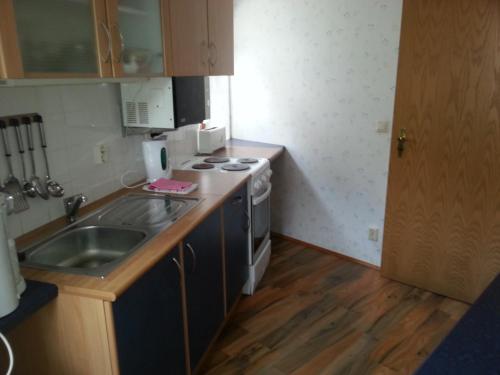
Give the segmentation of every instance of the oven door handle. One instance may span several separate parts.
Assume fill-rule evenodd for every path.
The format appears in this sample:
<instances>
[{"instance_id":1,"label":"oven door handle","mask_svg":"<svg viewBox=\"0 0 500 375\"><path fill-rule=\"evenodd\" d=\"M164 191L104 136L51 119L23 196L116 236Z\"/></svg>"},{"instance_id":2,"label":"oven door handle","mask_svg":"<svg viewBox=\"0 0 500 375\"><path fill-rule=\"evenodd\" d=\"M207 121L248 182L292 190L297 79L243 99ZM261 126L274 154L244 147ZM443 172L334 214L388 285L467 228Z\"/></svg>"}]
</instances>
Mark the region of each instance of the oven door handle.
<instances>
[{"instance_id":1,"label":"oven door handle","mask_svg":"<svg viewBox=\"0 0 500 375\"><path fill-rule=\"evenodd\" d=\"M265 193L255 198L252 203L253 203L253 206L257 206L258 205L268 198L270 195L272 187L272 185L270 182L269 185Z\"/></svg>"}]
</instances>

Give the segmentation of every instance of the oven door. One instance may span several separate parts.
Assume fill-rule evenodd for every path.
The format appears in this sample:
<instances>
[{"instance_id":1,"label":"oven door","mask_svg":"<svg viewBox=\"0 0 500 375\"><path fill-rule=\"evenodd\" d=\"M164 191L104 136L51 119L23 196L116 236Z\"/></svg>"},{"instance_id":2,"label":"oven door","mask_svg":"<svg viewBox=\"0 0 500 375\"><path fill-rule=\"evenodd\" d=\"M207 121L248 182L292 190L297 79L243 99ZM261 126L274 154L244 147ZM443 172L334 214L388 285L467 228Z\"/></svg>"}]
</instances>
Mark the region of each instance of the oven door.
<instances>
[{"instance_id":1,"label":"oven door","mask_svg":"<svg viewBox=\"0 0 500 375\"><path fill-rule=\"evenodd\" d=\"M270 182L262 194L256 196L252 196L252 264L258 256L260 252L265 246L270 236L270 195L272 187Z\"/></svg>"}]
</instances>

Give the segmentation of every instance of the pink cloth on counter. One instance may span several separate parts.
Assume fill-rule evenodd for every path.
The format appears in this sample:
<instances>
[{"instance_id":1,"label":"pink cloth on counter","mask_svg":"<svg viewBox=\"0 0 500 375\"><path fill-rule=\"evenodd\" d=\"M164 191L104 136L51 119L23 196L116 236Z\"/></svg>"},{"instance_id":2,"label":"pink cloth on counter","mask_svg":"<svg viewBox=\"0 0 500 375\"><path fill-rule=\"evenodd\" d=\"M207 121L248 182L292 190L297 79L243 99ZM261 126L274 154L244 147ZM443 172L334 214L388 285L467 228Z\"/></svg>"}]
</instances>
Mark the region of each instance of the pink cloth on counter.
<instances>
[{"instance_id":1,"label":"pink cloth on counter","mask_svg":"<svg viewBox=\"0 0 500 375\"><path fill-rule=\"evenodd\" d=\"M168 179L164 178L160 178L149 185L149 190L162 190L181 191L185 190L191 187L192 186L192 182L187 182Z\"/></svg>"}]
</instances>

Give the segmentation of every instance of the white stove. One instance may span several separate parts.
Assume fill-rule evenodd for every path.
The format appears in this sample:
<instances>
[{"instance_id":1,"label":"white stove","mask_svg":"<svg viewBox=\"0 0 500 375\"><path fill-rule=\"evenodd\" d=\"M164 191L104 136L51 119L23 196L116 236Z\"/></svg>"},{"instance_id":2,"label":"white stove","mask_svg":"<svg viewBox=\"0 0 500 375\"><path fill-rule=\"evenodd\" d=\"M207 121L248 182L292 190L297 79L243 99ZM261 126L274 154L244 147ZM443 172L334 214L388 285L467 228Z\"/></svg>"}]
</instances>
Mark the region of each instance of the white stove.
<instances>
[{"instance_id":1,"label":"white stove","mask_svg":"<svg viewBox=\"0 0 500 375\"><path fill-rule=\"evenodd\" d=\"M272 187L270 180L272 173L270 166L269 160L261 158L206 157L194 157L181 163L181 170L190 170L205 173L243 173L252 175L248 183L249 199L248 206L249 204L251 215L251 227L248 240L248 245L249 279L243 290L244 294L253 294L265 271L269 263L271 251L270 228L270 195Z\"/></svg>"},{"instance_id":2,"label":"white stove","mask_svg":"<svg viewBox=\"0 0 500 375\"><path fill-rule=\"evenodd\" d=\"M189 170L201 172L237 173L247 173L251 174L251 181L249 185L250 190L249 192L251 196L258 195L269 186L272 173L269 160L264 158L244 158L222 157L202 157L196 156L181 163L181 170Z\"/></svg>"}]
</instances>

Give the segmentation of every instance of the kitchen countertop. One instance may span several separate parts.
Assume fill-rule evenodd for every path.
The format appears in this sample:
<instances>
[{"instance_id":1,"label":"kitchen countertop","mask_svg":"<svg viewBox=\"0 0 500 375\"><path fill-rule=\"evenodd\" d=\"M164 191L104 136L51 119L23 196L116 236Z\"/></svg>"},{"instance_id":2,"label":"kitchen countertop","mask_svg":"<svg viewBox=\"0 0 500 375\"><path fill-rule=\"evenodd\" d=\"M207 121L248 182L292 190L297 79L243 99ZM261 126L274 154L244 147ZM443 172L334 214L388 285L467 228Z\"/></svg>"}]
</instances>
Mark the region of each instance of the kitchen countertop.
<instances>
[{"instance_id":1,"label":"kitchen countertop","mask_svg":"<svg viewBox=\"0 0 500 375\"><path fill-rule=\"evenodd\" d=\"M284 146L259 142L249 141L237 139L231 139L226 142L226 147L215 152L214 156L240 157L244 157L265 158L270 160L271 162L275 160L284 152L285 148Z\"/></svg>"},{"instance_id":2,"label":"kitchen countertop","mask_svg":"<svg viewBox=\"0 0 500 375\"><path fill-rule=\"evenodd\" d=\"M57 285L60 293L66 293L113 301L133 283L171 250L201 222L220 206L230 195L241 187L248 179L250 175L238 173L232 173L219 174L174 170L172 178L183 181L190 181L199 185L198 189L190 194L180 196L201 198L200 202L184 216L168 228L157 235L126 259L114 270L104 278L58 272L22 267L22 273L25 278L50 283ZM235 139L227 140L226 148L216 151L214 155L221 156L266 158L272 161L279 157L284 151L284 146ZM65 222L63 217L16 239L18 248L24 248L34 242L49 236L56 231L64 227ZM132 192L144 192L141 188L136 189L122 189L86 206L81 208L81 216L88 214L117 198Z\"/></svg>"},{"instance_id":3,"label":"kitchen countertop","mask_svg":"<svg viewBox=\"0 0 500 375\"><path fill-rule=\"evenodd\" d=\"M40 309L57 297L58 291L55 285L28 280L26 280L27 287L24 293L22 294L19 306L14 312L0 319L0 332L5 333L12 329Z\"/></svg>"},{"instance_id":4,"label":"kitchen countertop","mask_svg":"<svg viewBox=\"0 0 500 375\"><path fill-rule=\"evenodd\" d=\"M113 301L122 293L136 280L154 265L171 250L201 222L220 206L231 194L239 189L248 179L250 175L238 173L216 174L174 170L172 178L183 181L189 181L199 184L198 189L190 194L180 197L196 197L201 199L198 205L167 229L161 232L127 258L114 270L104 278L58 272L22 267L22 273L25 278L55 284L59 289L59 293L67 293ZM64 221L60 219L33 232L16 239L19 248L25 247L30 243L48 236L64 226ZM81 215L88 214L115 199L131 192L145 192L140 189L122 189L81 209Z\"/></svg>"}]
</instances>

